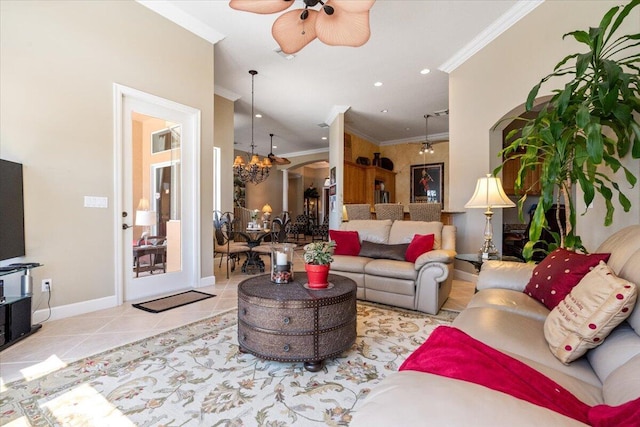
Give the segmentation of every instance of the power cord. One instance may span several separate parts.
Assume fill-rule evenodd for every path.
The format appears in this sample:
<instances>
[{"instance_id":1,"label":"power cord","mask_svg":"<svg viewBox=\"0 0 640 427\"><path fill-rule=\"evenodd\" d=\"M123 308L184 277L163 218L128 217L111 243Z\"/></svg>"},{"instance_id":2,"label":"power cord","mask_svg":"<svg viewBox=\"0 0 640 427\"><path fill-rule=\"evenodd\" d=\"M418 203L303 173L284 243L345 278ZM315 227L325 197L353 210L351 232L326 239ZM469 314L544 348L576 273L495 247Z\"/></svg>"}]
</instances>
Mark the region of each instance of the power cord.
<instances>
[{"instance_id":1,"label":"power cord","mask_svg":"<svg viewBox=\"0 0 640 427\"><path fill-rule=\"evenodd\" d=\"M34 326L40 325L40 326L45 322L51 318L52 312L50 303L51 299L51 289L49 289L48 294L47 302L48 314L47 318L45 319L41 322L35 324ZM34 312L38 310L42 302L42 296L38 303Z\"/></svg>"}]
</instances>

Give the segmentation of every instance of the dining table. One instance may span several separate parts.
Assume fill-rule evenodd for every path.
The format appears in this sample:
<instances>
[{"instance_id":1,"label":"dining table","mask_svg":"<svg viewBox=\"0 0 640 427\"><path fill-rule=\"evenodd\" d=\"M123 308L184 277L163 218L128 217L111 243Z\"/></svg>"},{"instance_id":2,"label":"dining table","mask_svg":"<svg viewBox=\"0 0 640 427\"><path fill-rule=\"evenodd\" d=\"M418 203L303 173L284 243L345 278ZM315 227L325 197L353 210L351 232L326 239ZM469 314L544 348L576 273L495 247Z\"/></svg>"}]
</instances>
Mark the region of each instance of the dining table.
<instances>
[{"instance_id":1,"label":"dining table","mask_svg":"<svg viewBox=\"0 0 640 427\"><path fill-rule=\"evenodd\" d=\"M242 266L241 271L247 274L264 273L265 269L265 262L260 258L260 254L252 249L260 245L264 238L270 235L270 229L266 228L248 228L242 231L236 231L236 233L245 239L246 243L250 250L247 254L247 257Z\"/></svg>"}]
</instances>

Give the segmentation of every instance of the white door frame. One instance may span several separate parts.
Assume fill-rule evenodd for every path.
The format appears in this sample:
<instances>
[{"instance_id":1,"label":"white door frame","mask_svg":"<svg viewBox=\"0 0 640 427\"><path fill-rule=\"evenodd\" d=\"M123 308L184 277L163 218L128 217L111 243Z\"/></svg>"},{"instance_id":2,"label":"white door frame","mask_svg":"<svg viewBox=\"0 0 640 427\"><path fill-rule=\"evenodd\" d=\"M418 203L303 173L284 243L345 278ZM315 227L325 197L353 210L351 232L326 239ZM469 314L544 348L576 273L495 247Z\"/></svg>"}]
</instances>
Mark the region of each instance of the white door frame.
<instances>
[{"instance_id":1,"label":"white door frame","mask_svg":"<svg viewBox=\"0 0 640 427\"><path fill-rule=\"evenodd\" d=\"M115 286L116 303L120 305L124 302L125 274L132 274L131 270L126 269L125 257L131 257L130 251L125 249L125 235L131 232L123 231L122 224L133 224L133 206L127 206L123 200L131 200L131 187L124 182L123 175L125 166L123 149L125 141L126 120L131 121L131 117L125 117L125 99L137 101L161 108L172 110L189 117L183 123L187 133L192 135L193 144L186 144L181 147L182 165L189 164L188 171L183 168L182 172L189 175L183 177L182 201L183 206L189 204L192 208L187 217L182 216L182 271L186 273L181 286L196 288L199 284L201 251L200 238L200 168L201 114L200 110L159 97L122 85L114 83L114 196L114 236ZM124 210L130 214L125 218L121 217ZM158 293L164 291L158 288Z\"/></svg>"}]
</instances>

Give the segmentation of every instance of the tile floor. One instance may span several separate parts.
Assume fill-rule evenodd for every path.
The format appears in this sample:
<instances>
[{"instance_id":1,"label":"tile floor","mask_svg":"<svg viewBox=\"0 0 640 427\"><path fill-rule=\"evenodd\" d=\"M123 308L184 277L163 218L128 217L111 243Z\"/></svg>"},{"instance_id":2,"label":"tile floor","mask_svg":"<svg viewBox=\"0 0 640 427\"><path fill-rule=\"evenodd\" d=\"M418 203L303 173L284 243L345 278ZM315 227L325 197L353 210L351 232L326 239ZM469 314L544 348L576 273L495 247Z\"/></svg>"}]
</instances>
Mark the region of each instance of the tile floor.
<instances>
[{"instance_id":1,"label":"tile floor","mask_svg":"<svg viewBox=\"0 0 640 427\"><path fill-rule=\"evenodd\" d=\"M227 280L225 262L220 269L216 259L215 268L216 285L197 289L204 292L213 293L216 297L160 313L150 313L132 307L130 301L120 306L63 319L45 322L40 331L8 348L0 353L0 391L6 383L25 377L36 377L52 371L72 361L159 333L215 314L237 306L237 285L248 276L240 272L240 266ZM454 279L453 291L443 308L459 311L464 308L474 293L474 284ZM297 249L294 262L295 271L303 269L300 252Z\"/></svg>"}]
</instances>

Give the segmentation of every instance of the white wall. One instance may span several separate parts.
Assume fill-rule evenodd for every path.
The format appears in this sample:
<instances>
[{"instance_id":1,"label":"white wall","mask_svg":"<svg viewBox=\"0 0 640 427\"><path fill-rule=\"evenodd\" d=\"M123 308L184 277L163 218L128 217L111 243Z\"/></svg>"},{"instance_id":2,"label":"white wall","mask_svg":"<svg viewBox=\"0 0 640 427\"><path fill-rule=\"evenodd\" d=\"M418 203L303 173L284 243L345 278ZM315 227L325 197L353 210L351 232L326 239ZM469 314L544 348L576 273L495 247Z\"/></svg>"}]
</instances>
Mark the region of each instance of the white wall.
<instances>
[{"instance_id":1,"label":"white wall","mask_svg":"<svg viewBox=\"0 0 640 427\"><path fill-rule=\"evenodd\" d=\"M114 224L114 185L113 84L117 83L181 103L201 110L201 215L202 223L201 276L210 276L213 268L211 238L213 117L214 113L213 46L134 1L4 1L0 2L0 157L24 163L27 260L44 263L43 267L34 270L35 302L40 299L40 279L53 278L52 306L60 306L107 298L114 296L114 230L121 224ZM83 208L84 195L108 197L109 209Z\"/></svg>"},{"instance_id":2,"label":"white wall","mask_svg":"<svg viewBox=\"0 0 640 427\"><path fill-rule=\"evenodd\" d=\"M490 143L490 130L501 117L524 102L530 89L543 77L551 72L556 64L568 54L585 49L571 38L562 40L562 35L570 31L598 25L605 12L618 2L600 1L547 1L540 6L450 74L450 210L463 210L474 189L477 178L491 171L496 150ZM583 217L578 217L578 231L589 250L595 250L597 245L609 234L625 226L640 223L640 193L637 185L633 190L627 192L634 206L633 211L625 214L619 207L612 227L604 230L602 205L598 204ZM484 217L481 209L469 209L465 215L457 215L455 222L458 227L458 253L475 252L481 246ZM640 14L635 13L626 25L626 32L638 32L640 28ZM547 95L554 89L561 86L564 82L557 80L543 87L540 96ZM637 175L639 171L638 161L628 161ZM495 224L502 224L500 211L494 217ZM497 236L496 240L500 241L501 230L494 226Z\"/></svg>"}]
</instances>

